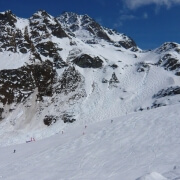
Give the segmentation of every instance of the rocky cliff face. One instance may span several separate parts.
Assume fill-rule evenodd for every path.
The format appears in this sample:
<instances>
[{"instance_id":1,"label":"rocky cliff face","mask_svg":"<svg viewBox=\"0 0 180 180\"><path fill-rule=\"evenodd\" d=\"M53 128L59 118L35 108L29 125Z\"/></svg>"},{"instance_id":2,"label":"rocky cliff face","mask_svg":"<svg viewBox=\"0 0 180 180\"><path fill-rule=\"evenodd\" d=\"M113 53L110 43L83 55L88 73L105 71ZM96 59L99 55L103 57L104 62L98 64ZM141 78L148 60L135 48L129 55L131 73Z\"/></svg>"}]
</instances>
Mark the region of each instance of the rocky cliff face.
<instances>
[{"instance_id":1,"label":"rocky cliff face","mask_svg":"<svg viewBox=\"0 0 180 180\"><path fill-rule=\"evenodd\" d=\"M1 63L0 72L0 118L2 122L14 122L10 124L17 129L22 124L29 127L27 124L31 124L30 128L44 127L49 126L60 121L67 123L78 121L88 122L97 120L98 121L108 118L119 116L128 112L133 112L139 110L145 110L175 103L179 103L180 99L179 94L180 81L177 79L180 74L180 45L176 43L166 43L153 51L145 52L138 48L136 44L130 37L107 28L103 27L87 15L78 15L74 13L64 13L56 18L43 11L39 11L35 13L28 19L19 18L10 11L0 13L0 59Z\"/></svg>"},{"instance_id":2,"label":"rocky cliff face","mask_svg":"<svg viewBox=\"0 0 180 180\"><path fill-rule=\"evenodd\" d=\"M61 23L63 28L68 32L70 36L72 36L83 39L83 41L89 44L97 44L102 40L106 41L113 44L114 46L123 47L127 49L132 49L130 50L137 51L138 49L136 43L130 38L123 34L121 34L117 32L107 28L105 28L101 26L94 20L87 15L78 15L74 13L65 12L65 13L58 17L57 16L57 20ZM114 36L118 37L116 38L118 39L111 38Z\"/></svg>"},{"instance_id":3,"label":"rocky cliff face","mask_svg":"<svg viewBox=\"0 0 180 180\"><path fill-rule=\"evenodd\" d=\"M156 50L157 53L161 54L161 57L157 63L158 67L159 66L165 67L163 68L168 71L168 70L171 71L175 72L175 75L180 76L180 64L179 59L177 55L179 55L180 53L180 48L178 44L176 43L164 43L161 47Z\"/></svg>"},{"instance_id":4,"label":"rocky cliff face","mask_svg":"<svg viewBox=\"0 0 180 180\"><path fill-rule=\"evenodd\" d=\"M62 59L59 53L62 49L55 43L50 39L54 37L62 39L64 38L68 38L68 36L62 28L60 24L54 17L50 16L47 12L43 11L39 11L33 15L28 19L23 19L16 17L11 11L7 11L0 14L0 52L3 54L8 54L6 62L9 58L15 54L23 55L26 55L26 59L24 65L16 69L2 69L0 72L0 85L1 83L0 92L0 101L2 105L16 103L23 103L34 91L36 89L38 90L37 97L36 101L42 101L42 96L53 96L53 84L55 81L57 75L56 70L65 67L67 67L67 63ZM1 115L3 111L3 107L1 113Z\"/></svg>"}]
</instances>

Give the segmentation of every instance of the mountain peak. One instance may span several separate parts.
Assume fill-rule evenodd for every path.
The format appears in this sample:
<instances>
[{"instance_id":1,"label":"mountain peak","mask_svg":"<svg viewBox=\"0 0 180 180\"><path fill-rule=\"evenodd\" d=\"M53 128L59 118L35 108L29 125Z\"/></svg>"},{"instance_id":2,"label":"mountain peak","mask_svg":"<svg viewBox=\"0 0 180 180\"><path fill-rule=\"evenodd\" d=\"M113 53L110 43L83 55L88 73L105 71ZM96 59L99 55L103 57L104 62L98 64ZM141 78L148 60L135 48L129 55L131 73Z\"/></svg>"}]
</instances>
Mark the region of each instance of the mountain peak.
<instances>
[{"instance_id":1,"label":"mountain peak","mask_svg":"<svg viewBox=\"0 0 180 180\"><path fill-rule=\"evenodd\" d=\"M92 18L87 15L88 14L83 15L79 15L75 13L70 12L66 12L56 18L57 19L65 30L68 31L70 36L76 37L80 39L88 44L97 44L104 41L115 45L113 46L119 47L123 47L126 49L132 49L132 51L136 51L138 50L135 42L129 37L125 35L111 30L112 29L105 28L98 23Z\"/></svg>"},{"instance_id":2,"label":"mountain peak","mask_svg":"<svg viewBox=\"0 0 180 180\"><path fill-rule=\"evenodd\" d=\"M44 10L39 10L33 14L32 17L34 19L38 19L43 17L44 18L54 18Z\"/></svg>"},{"instance_id":3,"label":"mountain peak","mask_svg":"<svg viewBox=\"0 0 180 180\"><path fill-rule=\"evenodd\" d=\"M49 14L44 10L39 10L35 13L42 15L43 16L49 16Z\"/></svg>"},{"instance_id":4,"label":"mountain peak","mask_svg":"<svg viewBox=\"0 0 180 180\"><path fill-rule=\"evenodd\" d=\"M67 13L65 13L58 17L57 18L65 29L66 29L70 32L75 34L75 36L80 38L84 41L90 42L91 41L94 39L103 39L110 42L111 41L110 39L104 31L102 27L94 20L87 15L80 15L73 13L65 12Z\"/></svg>"},{"instance_id":5,"label":"mountain peak","mask_svg":"<svg viewBox=\"0 0 180 180\"><path fill-rule=\"evenodd\" d=\"M178 44L174 42L167 42L163 43L160 47L155 50L157 53L167 52L173 50L175 50L175 52L178 48L178 53L180 51L180 47L179 44Z\"/></svg>"},{"instance_id":6,"label":"mountain peak","mask_svg":"<svg viewBox=\"0 0 180 180\"><path fill-rule=\"evenodd\" d=\"M73 12L64 11L60 16L78 16L78 14Z\"/></svg>"},{"instance_id":7,"label":"mountain peak","mask_svg":"<svg viewBox=\"0 0 180 180\"><path fill-rule=\"evenodd\" d=\"M11 10L7 10L3 12L0 12L0 14L5 14L3 15L8 14L14 15Z\"/></svg>"},{"instance_id":8,"label":"mountain peak","mask_svg":"<svg viewBox=\"0 0 180 180\"><path fill-rule=\"evenodd\" d=\"M15 15L13 14L11 10L6 10L8 11L2 12L0 14L0 18L1 24L6 25L4 24L9 24L10 26L14 26L14 24L17 20Z\"/></svg>"},{"instance_id":9,"label":"mountain peak","mask_svg":"<svg viewBox=\"0 0 180 180\"><path fill-rule=\"evenodd\" d=\"M87 20L86 21L86 23L89 22L93 22L97 23L96 21L86 14L82 15L79 15L79 14L72 12L66 12L62 13L59 17L56 18L60 19L60 20L65 22L69 24L76 23L77 23L78 19L80 24L81 22L81 25L85 26L85 23L83 21Z\"/></svg>"}]
</instances>

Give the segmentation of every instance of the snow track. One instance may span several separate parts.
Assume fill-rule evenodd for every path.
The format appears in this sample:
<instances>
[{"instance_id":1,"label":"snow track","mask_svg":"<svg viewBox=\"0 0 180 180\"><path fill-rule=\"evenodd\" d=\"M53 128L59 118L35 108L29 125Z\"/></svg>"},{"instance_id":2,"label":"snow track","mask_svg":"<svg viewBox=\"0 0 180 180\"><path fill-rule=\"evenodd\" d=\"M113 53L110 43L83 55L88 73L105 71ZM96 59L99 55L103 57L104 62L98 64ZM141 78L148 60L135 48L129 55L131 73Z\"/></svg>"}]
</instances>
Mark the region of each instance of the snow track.
<instances>
[{"instance_id":1,"label":"snow track","mask_svg":"<svg viewBox=\"0 0 180 180\"><path fill-rule=\"evenodd\" d=\"M95 179L101 180L105 179L116 180L121 179L132 180L154 171L166 175L168 172L173 171L173 167L180 165L179 155L180 151L180 124L179 118L180 114L178 105L165 107L154 110L138 113L133 113L128 115L113 119L113 122L107 120L91 124L87 124L87 128L82 125L77 124L69 125L69 128L63 134L59 133L49 138L39 141L24 144L5 147L0 149L0 157L1 161L0 166L0 176L4 179L8 180L39 179L48 179L46 180L65 179L82 180L86 179L90 180ZM13 153L13 149L16 149L16 153Z\"/></svg>"}]
</instances>

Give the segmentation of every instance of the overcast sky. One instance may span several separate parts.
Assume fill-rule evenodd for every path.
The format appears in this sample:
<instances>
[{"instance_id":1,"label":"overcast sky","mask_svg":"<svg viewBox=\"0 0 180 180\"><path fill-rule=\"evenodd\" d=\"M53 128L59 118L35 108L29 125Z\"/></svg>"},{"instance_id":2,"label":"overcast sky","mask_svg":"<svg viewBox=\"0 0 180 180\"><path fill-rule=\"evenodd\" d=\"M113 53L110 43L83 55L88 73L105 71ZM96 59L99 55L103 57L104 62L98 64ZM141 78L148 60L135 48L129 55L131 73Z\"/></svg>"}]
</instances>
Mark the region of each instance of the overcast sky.
<instances>
[{"instance_id":1,"label":"overcast sky","mask_svg":"<svg viewBox=\"0 0 180 180\"><path fill-rule=\"evenodd\" d=\"M28 18L35 12L40 9L46 10L50 14L54 16L58 16L64 11L69 11L74 12L80 14L87 14L98 22L102 25L109 28L115 29L120 32L124 33L133 38L139 47L143 49L153 49L159 46L165 42L175 42L180 43L180 0L29 0L0 0L0 12L11 9L13 13L20 17Z\"/></svg>"}]
</instances>

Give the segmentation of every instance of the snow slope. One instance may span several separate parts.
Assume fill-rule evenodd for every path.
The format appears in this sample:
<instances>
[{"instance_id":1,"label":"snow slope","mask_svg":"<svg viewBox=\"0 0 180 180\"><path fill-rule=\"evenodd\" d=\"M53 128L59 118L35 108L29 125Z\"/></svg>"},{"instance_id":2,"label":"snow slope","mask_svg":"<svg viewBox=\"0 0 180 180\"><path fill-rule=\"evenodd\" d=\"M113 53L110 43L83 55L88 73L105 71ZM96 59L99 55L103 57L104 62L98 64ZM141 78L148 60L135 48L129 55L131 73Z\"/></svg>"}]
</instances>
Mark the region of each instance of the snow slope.
<instances>
[{"instance_id":1,"label":"snow slope","mask_svg":"<svg viewBox=\"0 0 180 180\"><path fill-rule=\"evenodd\" d=\"M63 123L64 115L69 116L76 120L80 124L93 123L139 111L144 111L162 106L168 106L180 103L180 93L178 89L180 86L179 76L174 74L179 73L180 63L180 45L176 43L166 43L156 50L150 51L143 51L138 48L131 38L124 35L103 27L96 23L93 19L86 15L78 15L74 13L66 13L57 18L53 17L44 11L39 11L30 18L26 19L18 18L9 11L2 14L2 37L0 57L1 57L0 76L5 75L0 80L0 100L1 115L0 128L0 145L3 146L19 143L23 143L32 136L37 139L41 139L55 134L68 127L68 124ZM41 100L36 99L40 92L40 86L30 89L31 93L27 99L17 102L14 100L30 91L26 92L29 86L33 84L34 79L39 80L38 84L44 85L45 93L47 80L44 84L40 82L50 77L42 79L39 74L30 78L32 81L26 88L23 81L21 84L21 78L28 78L26 70L27 66L36 66L40 67L47 59L52 65L52 70L56 72L57 76L53 78L52 91L52 95L43 94ZM98 67L82 67L73 61L85 55L91 57L94 62L97 57L102 61L102 66ZM74 72L79 75L79 81L69 82L68 79L63 80L65 72L69 71L70 76L72 68L69 67L74 67ZM48 116L52 116L56 118L56 122L49 127L44 124L44 119ZM8 42L8 36L11 41L12 36L16 34L17 47L10 46ZM57 88L62 87L63 82L68 82L67 87L68 93L61 92L57 92ZM11 92L16 92L11 103L3 102L4 98L11 96ZM52 50L60 62L66 65L58 67L54 66L56 60L52 54ZM68 88L75 83L76 87L71 93ZM96 41L87 43L86 39ZM158 92L166 92L158 96ZM32 69L31 74L36 73ZM3 43L7 41L6 47ZM8 18L4 18L7 13ZM85 39L84 34L88 35ZM22 72L22 66L25 73ZM19 72L22 76L17 75ZM13 89L12 84L16 87ZM176 92L172 93L175 88ZM48 46L47 42L51 42ZM15 69L19 69L16 73Z\"/></svg>"},{"instance_id":2,"label":"snow slope","mask_svg":"<svg viewBox=\"0 0 180 180\"><path fill-rule=\"evenodd\" d=\"M113 50L109 49L102 55L107 59L111 57L114 60L113 63L118 63L119 55L124 61L119 63L119 67L115 69L110 68L108 63L101 69L94 69L88 68L84 69L79 67L75 67L83 77L82 87L77 91L81 94L84 90L86 94L83 99L70 101L70 98L73 94L67 96L56 94L51 97L43 97L43 102L36 101L36 90L24 103L16 104L6 105L5 110L7 118L0 123L1 132L0 145L3 146L16 143L23 143L32 136L36 138L42 138L50 136L57 133L68 125L61 122L61 118L58 118L58 121L50 127L45 126L42 119L47 115L52 115L57 116L64 112L67 112L73 115L80 124L99 122L104 120L117 117L137 111L141 108L144 110L151 109L152 104L157 101L168 106L170 105L179 103L180 99L180 95L170 96L164 97L156 100L152 98L154 94L161 90L171 86L180 86L179 76L174 76L173 72L169 72L160 67L151 65L157 55L139 54L139 59L133 58L131 52L124 54L121 52L110 54ZM137 72L137 68L136 64L144 59L146 59L150 67L143 72ZM102 83L103 78L110 80L112 75L114 71L120 83ZM101 53L102 49L98 46L96 49L92 48L92 54ZM64 69L59 71L62 75ZM16 109L10 113L10 109ZM52 99L57 99L53 103Z\"/></svg>"},{"instance_id":3,"label":"snow slope","mask_svg":"<svg viewBox=\"0 0 180 180\"><path fill-rule=\"evenodd\" d=\"M180 117L179 105L168 106L144 112L133 113L113 119L113 122L109 119L91 124L86 124L87 127L78 123L70 124L63 134L61 132L49 138L38 141L16 145L8 146L0 149L0 178L6 180L25 180L35 179L52 180L61 179L68 180L72 179L77 180L102 180L106 179L111 180L117 180L121 179L132 180L176 180L180 178L180 124L179 115ZM16 153L13 152L15 148Z\"/></svg>"}]
</instances>

